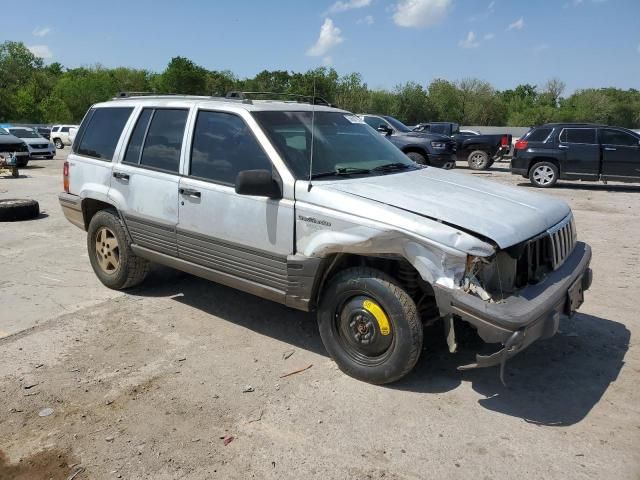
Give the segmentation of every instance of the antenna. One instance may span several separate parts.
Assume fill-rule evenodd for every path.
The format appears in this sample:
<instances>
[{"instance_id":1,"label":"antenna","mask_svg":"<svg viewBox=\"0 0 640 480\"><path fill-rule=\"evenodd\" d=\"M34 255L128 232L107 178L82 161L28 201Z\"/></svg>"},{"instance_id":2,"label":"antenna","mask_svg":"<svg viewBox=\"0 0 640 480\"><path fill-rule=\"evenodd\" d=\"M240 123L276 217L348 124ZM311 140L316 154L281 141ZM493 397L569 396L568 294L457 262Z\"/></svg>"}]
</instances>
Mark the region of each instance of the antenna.
<instances>
[{"instance_id":1,"label":"antenna","mask_svg":"<svg viewBox=\"0 0 640 480\"><path fill-rule=\"evenodd\" d=\"M314 145L315 118L315 114L316 82L316 78L314 74L313 81L313 92L312 111L311 134L311 142L310 159L309 172L308 193L312 187L313 163Z\"/></svg>"}]
</instances>

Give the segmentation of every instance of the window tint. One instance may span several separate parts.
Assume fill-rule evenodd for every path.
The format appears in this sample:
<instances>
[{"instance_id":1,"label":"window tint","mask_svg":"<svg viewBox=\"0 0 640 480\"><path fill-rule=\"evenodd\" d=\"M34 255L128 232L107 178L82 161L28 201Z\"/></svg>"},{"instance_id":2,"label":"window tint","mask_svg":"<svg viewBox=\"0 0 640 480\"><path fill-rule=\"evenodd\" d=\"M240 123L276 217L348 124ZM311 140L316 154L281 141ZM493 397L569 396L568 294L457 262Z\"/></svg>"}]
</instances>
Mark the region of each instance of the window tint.
<instances>
[{"instance_id":1,"label":"window tint","mask_svg":"<svg viewBox=\"0 0 640 480\"><path fill-rule=\"evenodd\" d=\"M84 155L105 160L112 160L115 149L123 129L133 109L129 108L117 107L119 108L105 108L93 109L87 116L83 124L86 122L83 133L76 151L79 155Z\"/></svg>"},{"instance_id":2,"label":"window tint","mask_svg":"<svg viewBox=\"0 0 640 480\"><path fill-rule=\"evenodd\" d=\"M597 143L596 140L596 130L591 128L566 128L562 133L560 139L561 142L570 143L593 144Z\"/></svg>"},{"instance_id":3,"label":"window tint","mask_svg":"<svg viewBox=\"0 0 640 480\"><path fill-rule=\"evenodd\" d=\"M603 129L601 132L601 142L605 144L623 146L638 146L640 143L640 138L632 135L626 132L610 129Z\"/></svg>"},{"instance_id":4,"label":"window tint","mask_svg":"<svg viewBox=\"0 0 640 480\"><path fill-rule=\"evenodd\" d=\"M370 126L376 130L382 125L386 126L386 122L380 118L379 117L365 116L364 119L365 123L366 123Z\"/></svg>"},{"instance_id":5,"label":"window tint","mask_svg":"<svg viewBox=\"0 0 640 480\"><path fill-rule=\"evenodd\" d=\"M529 141L538 142L544 142L550 134L552 130L551 128L539 128L531 131L529 135L525 138Z\"/></svg>"},{"instance_id":6,"label":"window tint","mask_svg":"<svg viewBox=\"0 0 640 480\"><path fill-rule=\"evenodd\" d=\"M198 115L195 128L191 156L190 175L222 183L233 185L239 172L245 170L263 169L271 170L271 163L244 121L238 116L226 113L201 111ZM301 140L297 131L291 131L289 136L281 139L288 148L295 149ZM300 130L304 139L304 130ZM304 143L300 148L305 149Z\"/></svg>"},{"instance_id":7,"label":"window tint","mask_svg":"<svg viewBox=\"0 0 640 480\"><path fill-rule=\"evenodd\" d=\"M445 125L435 124L436 125L431 125L430 132L431 130L431 133L441 134L445 134L447 129L447 126Z\"/></svg>"},{"instance_id":8,"label":"window tint","mask_svg":"<svg viewBox=\"0 0 640 480\"><path fill-rule=\"evenodd\" d=\"M144 144L142 155L140 161L140 165L146 166L152 168L174 172L178 172L179 168L180 156L185 127L188 111L181 109L157 109L153 113L147 135Z\"/></svg>"},{"instance_id":9,"label":"window tint","mask_svg":"<svg viewBox=\"0 0 640 480\"><path fill-rule=\"evenodd\" d=\"M62 127L60 131L63 132L69 132L69 128L71 127Z\"/></svg>"},{"instance_id":10,"label":"window tint","mask_svg":"<svg viewBox=\"0 0 640 480\"><path fill-rule=\"evenodd\" d=\"M129 143L123 162L137 165L140 161L140 155L144 138L153 110L150 108L144 108L142 111L137 121L136 125L129 141Z\"/></svg>"},{"instance_id":11,"label":"window tint","mask_svg":"<svg viewBox=\"0 0 640 480\"><path fill-rule=\"evenodd\" d=\"M59 127L53 127L52 131L54 132L58 132L59 131Z\"/></svg>"}]
</instances>

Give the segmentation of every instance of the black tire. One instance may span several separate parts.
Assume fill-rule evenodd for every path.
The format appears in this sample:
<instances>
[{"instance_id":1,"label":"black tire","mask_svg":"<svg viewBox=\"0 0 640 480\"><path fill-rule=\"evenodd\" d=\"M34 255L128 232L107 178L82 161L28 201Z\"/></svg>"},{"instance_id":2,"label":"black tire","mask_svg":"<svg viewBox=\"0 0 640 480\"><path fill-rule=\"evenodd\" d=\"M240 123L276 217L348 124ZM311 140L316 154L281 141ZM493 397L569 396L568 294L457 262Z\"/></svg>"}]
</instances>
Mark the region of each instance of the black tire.
<instances>
[{"instance_id":1,"label":"black tire","mask_svg":"<svg viewBox=\"0 0 640 480\"><path fill-rule=\"evenodd\" d=\"M418 152L409 152L405 154L413 161L418 164L425 165L429 165L429 163L426 157L422 154Z\"/></svg>"},{"instance_id":2,"label":"black tire","mask_svg":"<svg viewBox=\"0 0 640 480\"><path fill-rule=\"evenodd\" d=\"M551 188L557 183L559 175L559 171L556 165L550 162L544 161L533 164L530 170L528 178L529 178L531 184L539 188Z\"/></svg>"},{"instance_id":3,"label":"black tire","mask_svg":"<svg viewBox=\"0 0 640 480\"><path fill-rule=\"evenodd\" d=\"M363 267L353 267L340 272L330 281L322 295L318 313L319 331L326 349L342 371L356 379L375 384L384 384L396 381L408 374L416 364L421 352L423 340L423 328L414 302L395 280L379 270ZM381 322L373 312L364 305L369 300L383 312L385 322Z\"/></svg>"},{"instance_id":4,"label":"black tire","mask_svg":"<svg viewBox=\"0 0 640 480\"><path fill-rule=\"evenodd\" d=\"M115 210L99 210L93 217L90 222L87 234L87 245L90 261L95 273L102 283L109 288L119 290L130 288L140 284L145 278L149 270L149 262L135 255L132 250L123 223ZM100 265L105 257L98 251L96 245L98 235L106 231L111 232L112 236L117 242L117 254L115 248L108 252L113 259L117 258L117 265L113 264L111 271Z\"/></svg>"},{"instance_id":5,"label":"black tire","mask_svg":"<svg viewBox=\"0 0 640 480\"><path fill-rule=\"evenodd\" d=\"M0 199L0 221L6 222L27 220L35 218L40 214L39 205L37 201L24 199Z\"/></svg>"},{"instance_id":6,"label":"black tire","mask_svg":"<svg viewBox=\"0 0 640 480\"><path fill-rule=\"evenodd\" d=\"M64 147L64 145L60 138L55 138L53 141L53 142L57 149L63 149Z\"/></svg>"},{"instance_id":7,"label":"black tire","mask_svg":"<svg viewBox=\"0 0 640 480\"><path fill-rule=\"evenodd\" d=\"M51 160L55 157L53 155L49 155L49 156L44 157L49 160Z\"/></svg>"},{"instance_id":8,"label":"black tire","mask_svg":"<svg viewBox=\"0 0 640 480\"><path fill-rule=\"evenodd\" d=\"M490 158L488 153L484 151L480 150L475 150L470 153L467 158L467 161L470 169L475 170L485 170L489 168L490 164Z\"/></svg>"}]
</instances>

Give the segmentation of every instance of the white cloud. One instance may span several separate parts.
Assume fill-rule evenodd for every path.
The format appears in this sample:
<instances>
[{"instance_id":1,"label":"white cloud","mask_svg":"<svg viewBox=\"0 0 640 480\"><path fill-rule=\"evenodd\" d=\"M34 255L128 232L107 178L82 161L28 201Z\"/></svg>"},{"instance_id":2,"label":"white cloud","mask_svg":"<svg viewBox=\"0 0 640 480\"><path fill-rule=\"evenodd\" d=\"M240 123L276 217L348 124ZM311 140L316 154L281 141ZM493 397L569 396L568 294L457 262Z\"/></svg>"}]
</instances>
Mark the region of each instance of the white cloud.
<instances>
[{"instance_id":1,"label":"white cloud","mask_svg":"<svg viewBox=\"0 0 640 480\"><path fill-rule=\"evenodd\" d=\"M49 27L38 27L33 30L32 34L35 36L39 37L43 37L47 35L51 32L51 28Z\"/></svg>"},{"instance_id":2,"label":"white cloud","mask_svg":"<svg viewBox=\"0 0 640 480\"><path fill-rule=\"evenodd\" d=\"M349 10L363 8L368 6L371 4L371 0L350 0L344 1L338 0L328 9L328 13L333 14L343 12Z\"/></svg>"},{"instance_id":3,"label":"white cloud","mask_svg":"<svg viewBox=\"0 0 640 480\"><path fill-rule=\"evenodd\" d=\"M395 7L395 12L393 16L393 20L398 26L405 27L427 27L435 25L441 22L447 15L453 0L401 0Z\"/></svg>"},{"instance_id":4,"label":"white cloud","mask_svg":"<svg viewBox=\"0 0 640 480\"><path fill-rule=\"evenodd\" d=\"M490 40L496 37L494 33L487 33L489 34L485 34L483 38L485 39L483 40Z\"/></svg>"},{"instance_id":5,"label":"white cloud","mask_svg":"<svg viewBox=\"0 0 640 480\"><path fill-rule=\"evenodd\" d=\"M372 15L368 15L364 17L359 19L358 19L356 23L358 24L373 25L374 23L374 18Z\"/></svg>"},{"instance_id":6,"label":"white cloud","mask_svg":"<svg viewBox=\"0 0 640 480\"><path fill-rule=\"evenodd\" d=\"M326 18L320 29L320 33L317 41L307 50L306 54L309 56L322 56L326 54L337 45L343 42L343 38L341 35L341 30L337 27L334 26L333 22L330 18Z\"/></svg>"},{"instance_id":7,"label":"white cloud","mask_svg":"<svg viewBox=\"0 0 640 480\"><path fill-rule=\"evenodd\" d=\"M506 30L508 31L513 30L515 29L520 30L524 27L524 21L523 17L520 17L519 19L509 25Z\"/></svg>"},{"instance_id":8,"label":"white cloud","mask_svg":"<svg viewBox=\"0 0 640 480\"><path fill-rule=\"evenodd\" d=\"M535 55L538 55L545 51L549 49L551 47L547 44L540 44L533 47L532 50Z\"/></svg>"},{"instance_id":9,"label":"white cloud","mask_svg":"<svg viewBox=\"0 0 640 480\"><path fill-rule=\"evenodd\" d=\"M26 47L37 57L39 57L45 59L49 59L53 57L53 53L47 45L35 45L31 46Z\"/></svg>"},{"instance_id":10,"label":"white cloud","mask_svg":"<svg viewBox=\"0 0 640 480\"><path fill-rule=\"evenodd\" d=\"M472 31L469 31L465 39L464 39L459 42L459 46L463 48L476 48L480 45L476 38L476 34Z\"/></svg>"}]
</instances>

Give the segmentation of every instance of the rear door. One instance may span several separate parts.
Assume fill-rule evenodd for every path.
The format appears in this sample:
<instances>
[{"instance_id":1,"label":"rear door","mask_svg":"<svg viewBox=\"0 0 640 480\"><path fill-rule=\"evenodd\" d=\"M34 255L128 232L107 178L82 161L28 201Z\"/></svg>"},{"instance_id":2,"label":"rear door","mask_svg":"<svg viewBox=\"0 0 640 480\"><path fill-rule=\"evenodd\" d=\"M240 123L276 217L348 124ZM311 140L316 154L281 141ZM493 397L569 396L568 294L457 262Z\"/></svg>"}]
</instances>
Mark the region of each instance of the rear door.
<instances>
[{"instance_id":1,"label":"rear door","mask_svg":"<svg viewBox=\"0 0 640 480\"><path fill-rule=\"evenodd\" d=\"M176 226L178 221L178 191L180 164L183 154L183 148L189 109L175 107L167 108L145 107L138 110L138 116L120 163L114 165L113 174L109 196L118 207L121 212L134 244L168 255L177 256Z\"/></svg>"},{"instance_id":2,"label":"rear door","mask_svg":"<svg viewBox=\"0 0 640 480\"><path fill-rule=\"evenodd\" d=\"M561 164L561 174L569 178L597 179L600 172L600 148L596 133L596 128L588 127L573 127L569 128L564 128L560 133L558 147L560 151L564 152L564 160Z\"/></svg>"},{"instance_id":3,"label":"rear door","mask_svg":"<svg viewBox=\"0 0 640 480\"><path fill-rule=\"evenodd\" d=\"M602 169L602 175L604 179L612 180L621 179L640 179L640 137L625 131L613 128L604 128L600 130L600 140L603 152Z\"/></svg>"},{"instance_id":4,"label":"rear door","mask_svg":"<svg viewBox=\"0 0 640 480\"><path fill-rule=\"evenodd\" d=\"M275 170L270 159L247 123L256 123L247 113L201 109L197 113L188 157L180 184L178 236L178 247L180 258L218 272L225 278L233 278L259 285L283 294L287 287L287 255L293 254L294 202L286 197L281 199L240 195L235 192L236 176L243 170Z\"/></svg>"}]
</instances>

